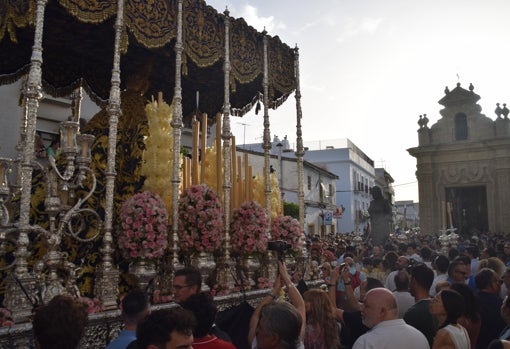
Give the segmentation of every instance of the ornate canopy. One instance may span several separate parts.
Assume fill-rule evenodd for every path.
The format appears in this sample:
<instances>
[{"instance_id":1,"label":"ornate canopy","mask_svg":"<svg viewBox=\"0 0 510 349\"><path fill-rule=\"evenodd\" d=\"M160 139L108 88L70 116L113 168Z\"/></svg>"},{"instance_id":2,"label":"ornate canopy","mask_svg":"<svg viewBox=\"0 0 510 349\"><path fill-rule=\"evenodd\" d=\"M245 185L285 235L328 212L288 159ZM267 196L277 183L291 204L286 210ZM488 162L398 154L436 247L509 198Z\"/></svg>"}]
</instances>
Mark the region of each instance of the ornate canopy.
<instances>
[{"instance_id":1,"label":"ornate canopy","mask_svg":"<svg viewBox=\"0 0 510 349\"><path fill-rule=\"evenodd\" d=\"M56 97L70 94L80 83L100 106L104 106L109 96L114 44L114 25L116 10L116 0L48 0L44 20L42 77L45 90ZM161 90L168 101L174 93L176 23L177 11L176 0L126 0L121 65L121 79L124 83L127 77L138 76L148 79L146 97L154 96ZM199 109L211 116L221 110L224 98L224 77L223 70L225 37L224 16L201 0L183 0L183 35L184 51L182 67L183 116L196 110L196 91L200 92ZM230 38L230 60L232 69L230 76L230 101L233 115L241 115L248 111L262 91L263 63L263 38L266 33L260 33L240 19L231 19ZM5 0L0 2L0 84L12 83L28 72L34 37L34 22L35 0ZM295 88L294 61L295 51L275 37L269 37L268 53L269 71L269 107L274 108L280 105Z\"/></svg>"}]
</instances>

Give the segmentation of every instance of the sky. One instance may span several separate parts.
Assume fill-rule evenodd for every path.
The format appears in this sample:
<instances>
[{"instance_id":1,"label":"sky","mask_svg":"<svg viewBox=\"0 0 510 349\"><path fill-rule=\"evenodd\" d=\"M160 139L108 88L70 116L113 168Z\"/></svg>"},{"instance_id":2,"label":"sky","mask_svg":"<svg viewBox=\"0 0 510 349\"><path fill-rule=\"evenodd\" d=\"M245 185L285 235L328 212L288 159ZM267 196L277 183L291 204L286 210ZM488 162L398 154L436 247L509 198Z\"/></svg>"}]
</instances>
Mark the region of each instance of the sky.
<instances>
[{"instance_id":1,"label":"sky","mask_svg":"<svg viewBox=\"0 0 510 349\"><path fill-rule=\"evenodd\" d=\"M482 108L482 113L494 120L496 103L510 103L510 0L319 0L314 2L299 0L206 0L207 4L222 13L227 6L233 18L243 17L250 25L260 31L265 28L270 36L277 36L291 47L298 46L300 54L300 77L303 117L302 121L304 145L314 150L333 144L335 140L348 138L380 167L384 167L394 180L395 199L419 201L416 175L416 159L408 154L407 149L418 146L417 122L420 114L427 114L430 128L439 119L442 106L437 103L444 95L445 86L452 90L459 82L466 90L471 82L475 91L481 98L478 103ZM292 146L296 143L296 104L293 94L280 108L269 111L271 135L287 136ZM253 111L241 118L232 117L231 126L237 144L261 143L263 131L262 114L256 115Z\"/></svg>"}]
</instances>

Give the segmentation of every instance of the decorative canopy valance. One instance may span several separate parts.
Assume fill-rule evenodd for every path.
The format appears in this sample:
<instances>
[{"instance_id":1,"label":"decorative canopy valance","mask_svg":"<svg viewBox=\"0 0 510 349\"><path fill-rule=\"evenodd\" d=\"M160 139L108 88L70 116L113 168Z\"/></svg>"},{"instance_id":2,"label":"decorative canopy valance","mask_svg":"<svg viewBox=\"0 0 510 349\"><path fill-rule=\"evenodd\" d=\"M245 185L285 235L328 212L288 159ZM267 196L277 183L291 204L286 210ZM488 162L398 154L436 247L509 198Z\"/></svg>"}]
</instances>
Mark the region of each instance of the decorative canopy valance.
<instances>
[{"instance_id":1,"label":"decorative canopy valance","mask_svg":"<svg viewBox=\"0 0 510 349\"><path fill-rule=\"evenodd\" d=\"M43 79L45 91L56 96L67 95L81 83L95 101L104 106L109 95L114 45L114 24L117 6L115 0L48 0L45 13L43 41ZM122 83L129 77L148 78L147 97L155 96L159 90L164 93L165 99L169 100L173 94L175 75L175 57L174 46L177 30L177 0L125 0L125 25L122 45L121 74ZM224 75L223 70L225 39L225 15L221 14L201 0L183 0L183 34L184 52L182 74L183 115L188 115L196 109L196 91L200 92L200 110L212 116L221 110L224 98ZM241 18L231 20L230 35L231 89L230 106L245 113L262 92L263 60L263 33L259 33ZM0 84L11 83L28 72L34 37L34 18L35 0L3 0L0 5ZM277 108L296 87L294 72L294 49L281 42L278 37L269 37L268 58L270 108Z\"/></svg>"}]
</instances>

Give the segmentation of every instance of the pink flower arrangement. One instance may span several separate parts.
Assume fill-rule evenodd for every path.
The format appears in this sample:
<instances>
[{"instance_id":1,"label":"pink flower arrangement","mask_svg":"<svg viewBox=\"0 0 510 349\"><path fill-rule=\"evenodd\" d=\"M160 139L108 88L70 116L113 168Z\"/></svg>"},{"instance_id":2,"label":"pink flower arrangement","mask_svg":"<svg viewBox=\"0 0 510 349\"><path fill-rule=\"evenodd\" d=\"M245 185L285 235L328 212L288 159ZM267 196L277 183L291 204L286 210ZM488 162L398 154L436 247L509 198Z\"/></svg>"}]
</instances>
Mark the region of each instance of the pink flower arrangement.
<instances>
[{"instance_id":1,"label":"pink flower arrangement","mask_svg":"<svg viewBox=\"0 0 510 349\"><path fill-rule=\"evenodd\" d=\"M271 240L281 240L292 246L290 247L293 251L297 252L301 250L303 246L303 236L299 221L291 216L277 216L272 220L271 225Z\"/></svg>"},{"instance_id":2,"label":"pink flower arrangement","mask_svg":"<svg viewBox=\"0 0 510 349\"><path fill-rule=\"evenodd\" d=\"M262 277L258 277L257 280L257 288L260 289L270 288L274 285L273 284L268 278Z\"/></svg>"},{"instance_id":3,"label":"pink flower arrangement","mask_svg":"<svg viewBox=\"0 0 510 349\"><path fill-rule=\"evenodd\" d=\"M231 289L225 284L219 284L215 283L212 287L209 292L210 292L211 296L223 296L228 295L232 293L240 292L241 291L241 287L239 285L235 285L233 289Z\"/></svg>"},{"instance_id":4,"label":"pink flower arrangement","mask_svg":"<svg viewBox=\"0 0 510 349\"><path fill-rule=\"evenodd\" d=\"M10 327L14 325L14 322L12 318L12 314L11 311L5 308L0 308L0 327Z\"/></svg>"},{"instance_id":5,"label":"pink flower arrangement","mask_svg":"<svg viewBox=\"0 0 510 349\"><path fill-rule=\"evenodd\" d=\"M231 235L231 243L234 252L241 255L257 252L262 253L266 251L268 239L266 233L268 229L269 225L264 208L257 201L250 201L244 203L238 208L233 211L232 220L230 227Z\"/></svg>"},{"instance_id":6,"label":"pink flower arrangement","mask_svg":"<svg viewBox=\"0 0 510 349\"><path fill-rule=\"evenodd\" d=\"M80 297L78 300L86 304L88 308L87 309L88 314L93 314L105 310L101 303L99 299L97 298Z\"/></svg>"},{"instance_id":7,"label":"pink flower arrangement","mask_svg":"<svg viewBox=\"0 0 510 349\"><path fill-rule=\"evenodd\" d=\"M337 259L333 253L332 251L328 250L324 250L323 254L322 255L323 259L328 262L336 261Z\"/></svg>"},{"instance_id":8,"label":"pink flower arrangement","mask_svg":"<svg viewBox=\"0 0 510 349\"><path fill-rule=\"evenodd\" d=\"M152 304L156 304L167 303L173 301L173 297L171 293L168 290L162 289L163 290L155 289L152 295Z\"/></svg>"},{"instance_id":9,"label":"pink flower arrangement","mask_svg":"<svg viewBox=\"0 0 510 349\"><path fill-rule=\"evenodd\" d=\"M193 185L182 192L178 204L178 232L182 251L199 252L213 252L221 247L221 239L223 231L223 212L220 201L216 193L211 189L205 185Z\"/></svg>"},{"instance_id":10,"label":"pink flower arrangement","mask_svg":"<svg viewBox=\"0 0 510 349\"><path fill-rule=\"evenodd\" d=\"M148 191L136 194L127 200L122 206L120 216L122 223L122 229L118 236L118 245L124 257L131 260L154 259L163 256L165 250L167 246L168 213L164 203L158 195Z\"/></svg>"}]
</instances>

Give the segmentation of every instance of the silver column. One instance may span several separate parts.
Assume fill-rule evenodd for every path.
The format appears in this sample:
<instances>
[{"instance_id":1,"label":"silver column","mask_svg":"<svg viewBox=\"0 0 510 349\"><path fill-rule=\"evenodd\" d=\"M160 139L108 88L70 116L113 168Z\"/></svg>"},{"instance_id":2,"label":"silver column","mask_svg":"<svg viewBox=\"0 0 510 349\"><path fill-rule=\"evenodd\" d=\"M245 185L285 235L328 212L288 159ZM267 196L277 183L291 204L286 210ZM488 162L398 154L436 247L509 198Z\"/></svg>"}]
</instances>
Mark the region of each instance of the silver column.
<instances>
[{"instance_id":1,"label":"silver column","mask_svg":"<svg viewBox=\"0 0 510 349\"><path fill-rule=\"evenodd\" d=\"M180 160L181 134L183 126L182 117L182 98L181 75L181 69L183 48L182 33L183 0L178 0L177 33L175 48L176 55L175 70L174 104L173 117L171 123L173 134L173 150L174 154L173 161L172 190L172 237L169 242L169 246L171 246L172 256L172 265L174 271L182 267L178 259L179 246L178 229L178 207L180 176Z\"/></svg>"},{"instance_id":2,"label":"silver column","mask_svg":"<svg viewBox=\"0 0 510 349\"><path fill-rule=\"evenodd\" d=\"M103 244L100 250L102 254L103 259L96 270L96 280L95 291L96 295L102 302L106 309L115 309L117 306L116 302L118 291L118 285L119 273L117 267L112 263L113 245L112 231L114 196L116 171L115 165L116 159L117 133L119 119L122 113L121 108L120 83L120 46L123 27L124 7L124 0L117 0L117 16L115 26L115 36L113 66L112 73L110 94L107 109L109 116L109 132L108 143L107 166L105 174L106 180L105 232L103 238Z\"/></svg>"},{"instance_id":3,"label":"silver column","mask_svg":"<svg viewBox=\"0 0 510 349\"><path fill-rule=\"evenodd\" d=\"M33 299L28 299L24 292L32 296L36 294L36 281L34 277L28 270L27 260L29 256L28 246L29 242L28 234L31 230L30 223L30 206L33 168L31 163L34 159L34 147L36 126L39 103L42 97L42 46L44 15L47 0L37 0L36 9L34 43L32 50L31 64L24 90L25 110L24 122L26 122L25 133L21 132L21 136L24 141L24 146L22 147L21 164L19 168L21 172L20 180L21 192L19 226L19 233L14 254L16 259L13 278L7 279L6 294L3 304L12 311L12 317L15 322L21 322L26 320L31 316ZM24 290L19 286L23 285Z\"/></svg>"}]
</instances>

